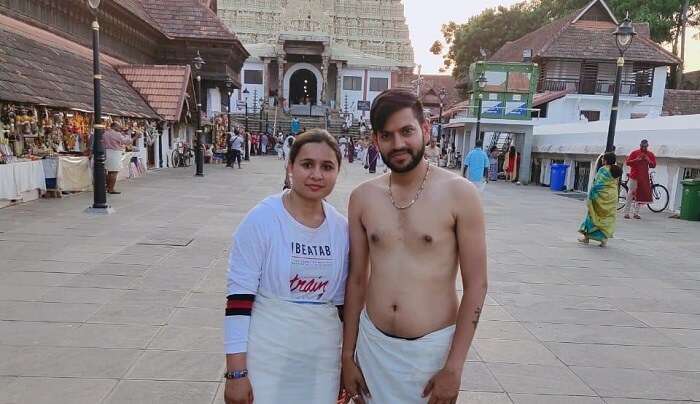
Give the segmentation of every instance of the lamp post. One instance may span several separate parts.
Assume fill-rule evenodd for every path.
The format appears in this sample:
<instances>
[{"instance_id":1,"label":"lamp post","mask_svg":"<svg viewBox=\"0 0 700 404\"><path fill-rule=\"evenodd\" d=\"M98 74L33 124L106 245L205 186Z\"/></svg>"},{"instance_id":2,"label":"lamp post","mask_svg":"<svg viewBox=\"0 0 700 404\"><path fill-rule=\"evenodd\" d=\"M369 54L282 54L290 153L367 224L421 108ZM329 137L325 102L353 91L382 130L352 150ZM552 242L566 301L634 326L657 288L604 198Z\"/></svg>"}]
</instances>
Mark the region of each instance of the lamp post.
<instances>
[{"instance_id":1,"label":"lamp post","mask_svg":"<svg viewBox=\"0 0 700 404\"><path fill-rule=\"evenodd\" d=\"M614 151L614 141L620 94L623 69L625 64L624 55L631 44L633 39L636 34L635 30L629 17L629 12L624 20L613 34L616 40L616 44L620 52L620 56L617 61L617 69L615 85L608 132L606 148L606 152L610 152Z\"/></svg>"},{"instance_id":2,"label":"lamp post","mask_svg":"<svg viewBox=\"0 0 700 404\"><path fill-rule=\"evenodd\" d=\"M103 135L105 127L103 123L101 111L101 81L102 77L100 73L99 29L97 13L100 4L100 0L88 0L87 2L94 19L92 23L93 39L93 81L94 89L93 93L94 107L93 142L92 146L94 162L93 167L93 204L88 210L89 212L100 213L110 213L113 211L107 203L106 196L106 173L105 168L106 154L103 139Z\"/></svg>"},{"instance_id":3,"label":"lamp post","mask_svg":"<svg viewBox=\"0 0 700 404\"><path fill-rule=\"evenodd\" d=\"M203 171L204 151L202 139L202 127L201 118L202 102L201 75L200 71L205 63L198 50L196 56L192 62L197 75L196 77L197 85L197 125L196 134L195 157L196 172L195 176L203 177L204 175Z\"/></svg>"},{"instance_id":4,"label":"lamp post","mask_svg":"<svg viewBox=\"0 0 700 404\"><path fill-rule=\"evenodd\" d=\"M447 93L445 88L444 87L439 91L440 107L439 111L438 128L438 138L437 140L442 143L442 119L444 103L444 99L446 98Z\"/></svg>"},{"instance_id":5,"label":"lamp post","mask_svg":"<svg viewBox=\"0 0 700 404\"><path fill-rule=\"evenodd\" d=\"M480 130L481 124L482 107L483 99L483 91L486 87L488 83L484 72L482 72L476 81L478 92L477 97L478 101L477 106L477 112L476 135L476 140L482 140L481 135L481 128Z\"/></svg>"},{"instance_id":6,"label":"lamp post","mask_svg":"<svg viewBox=\"0 0 700 404\"><path fill-rule=\"evenodd\" d=\"M227 90L228 99L227 110L227 126L226 143L227 147L226 148L227 152L226 154L227 165L232 162L230 157L232 152L230 141L231 135L231 127L232 115L230 110L233 85L233 81L230 76L227 76L225 82Z\"/></svg>"},{"instance_id":7,"label":"lamp post","mask_svg":"<svg viewBox=\"0 0 700 404\"><path fill-rule=\"evenodd\" d=\"M264 107L265 107L264 102L264 100L261 96L260 102L259 121L259 132L262 132L263 117Z\"/></svg>"},{"instance_id":8,"label":"lamp post","mask_svg":"<svg viewBox=\"0 0 700 404\"><path fill-rule=\"evenodd\" d=\"M245 88L243 92L245 95L245 123L244 146L244 160L248 161L249 160L249 156L248 133L249 128L248 121L248 97L249 91Z\"/></svg>"}]
</instances>

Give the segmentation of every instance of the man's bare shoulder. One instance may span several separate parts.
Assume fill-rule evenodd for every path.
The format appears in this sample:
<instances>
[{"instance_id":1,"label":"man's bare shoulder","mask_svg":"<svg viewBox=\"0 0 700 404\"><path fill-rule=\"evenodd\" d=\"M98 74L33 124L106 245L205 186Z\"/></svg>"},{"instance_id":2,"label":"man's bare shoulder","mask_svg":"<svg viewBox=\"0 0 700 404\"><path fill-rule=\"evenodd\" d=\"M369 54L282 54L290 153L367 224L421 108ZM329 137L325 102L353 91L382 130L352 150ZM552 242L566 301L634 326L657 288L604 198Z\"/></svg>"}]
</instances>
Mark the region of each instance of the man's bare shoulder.
<instances>
[{"instance_id":1,"label":"man's bare shoulder","mask_svg":"<svg viewBox=\"0 0 700 404\"><path fill-rule=\"evenodd\" d=\"M475 201L479 201L479 193L476 187L469 181L465 178L454 172L440 168L433 167L434 171L433 175L434 185L439 189L444 190L450 201L453 201L458 206L469 205Z\"/></svg>"},{"instance_id":2,"label":"man's bare shoulder","mask_svg":"<svg viewBox=\"0 0 700 404\"><path fill-rule=\"evenodd\" d=\"M359 200L367 199L368 193L373 193L380 192L386 188L388 174L384 174L365 181L358 185L351 193L351 197Z\"/></svg>"}]
</instances>

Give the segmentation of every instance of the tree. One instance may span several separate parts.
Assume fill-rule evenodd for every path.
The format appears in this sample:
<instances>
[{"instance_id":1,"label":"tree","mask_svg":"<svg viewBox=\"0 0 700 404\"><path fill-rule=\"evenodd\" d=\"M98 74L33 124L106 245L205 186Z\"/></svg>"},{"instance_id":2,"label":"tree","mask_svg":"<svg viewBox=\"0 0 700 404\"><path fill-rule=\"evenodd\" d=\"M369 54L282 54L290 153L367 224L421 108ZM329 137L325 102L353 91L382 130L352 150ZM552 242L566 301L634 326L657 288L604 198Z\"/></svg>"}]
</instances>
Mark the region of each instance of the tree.
<instances>
[{"instance_id":1,"label":"tree","mask_svg":"<svg viewBox=\"0 0 700 404\"><path fill-rule=\"evenodd\" d=\"M429 50L432 53L436 55L440 55L441 54L443 50L443 46L441 42L436 40L432 45Z\"/></svg>"},{"instance_id":2,"label":"tree","mask_svg":"<svg viewBox=\"0 0 700 404\"><path fill-rule=\"evenodd\" d=\"M513 41L534 30L559 18L571 15L574 11L582 9L591 0L528 0L508 7L501 6L484 10L481 14L470 18L464 23L460 24L450 22L442 26L442 33L445 43L450 46L443 57L445 69L453 66L453 76L457 78L464 77L471 63L488 57L509 41ZM678 44L683 22L681 18L684 0L608 0L608 4L619 19L629 10L632 21L649 23L652 39L657 42L672 44L674 53L678 55ZM688 24L693 27L699 24L700 0L689 0Z\"/></svg>"}]
</instances>

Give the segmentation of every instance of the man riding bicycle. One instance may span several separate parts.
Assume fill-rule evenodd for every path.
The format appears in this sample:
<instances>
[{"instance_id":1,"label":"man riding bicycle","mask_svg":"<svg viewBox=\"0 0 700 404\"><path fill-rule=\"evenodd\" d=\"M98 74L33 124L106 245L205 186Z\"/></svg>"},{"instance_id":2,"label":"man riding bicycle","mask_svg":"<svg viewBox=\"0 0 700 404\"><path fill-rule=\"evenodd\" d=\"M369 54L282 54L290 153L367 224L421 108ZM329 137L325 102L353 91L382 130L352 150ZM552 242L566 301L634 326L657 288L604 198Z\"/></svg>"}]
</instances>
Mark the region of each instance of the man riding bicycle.
<instances>
[{"instance_id":1,"label":"man riding bicycle","mask_svg":"<svg viewBox=\"0 0 700 404\"><path fill-rule=\"evenodd\" d=\"M648 148L649 142L645 139L640 142L640 148L631 153L625 163L630 169L628 186L627 201L624 211L624 219L630 219L630 209L632 209L634 219L641 219L639 213L641 205L645 205L652 202L652 194L649 169L656 167L656 157Z\"/></svg>"}]
</instances>

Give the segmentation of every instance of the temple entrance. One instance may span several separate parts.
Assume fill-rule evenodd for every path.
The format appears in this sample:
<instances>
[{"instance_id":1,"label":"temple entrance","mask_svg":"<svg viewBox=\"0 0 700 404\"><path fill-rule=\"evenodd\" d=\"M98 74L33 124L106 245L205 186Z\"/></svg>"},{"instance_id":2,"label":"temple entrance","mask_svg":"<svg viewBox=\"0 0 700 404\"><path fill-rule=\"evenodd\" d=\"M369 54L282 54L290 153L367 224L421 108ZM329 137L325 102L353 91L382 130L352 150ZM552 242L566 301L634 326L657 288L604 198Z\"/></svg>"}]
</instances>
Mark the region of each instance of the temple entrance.
<instances>
[{"instance_id":1,"label":"temple entrance","mask_svg":"<svg viewBox=\"0 0 700 404\"><path fill-rule=\"evenodd\" d=\"M317 102L317 87L318 85L316 77L310 70L304 69L299 69L291 75L289 83L289 99L290 105L301 104L310 104L315 105Z\"/></svg>"}]
</instances>

